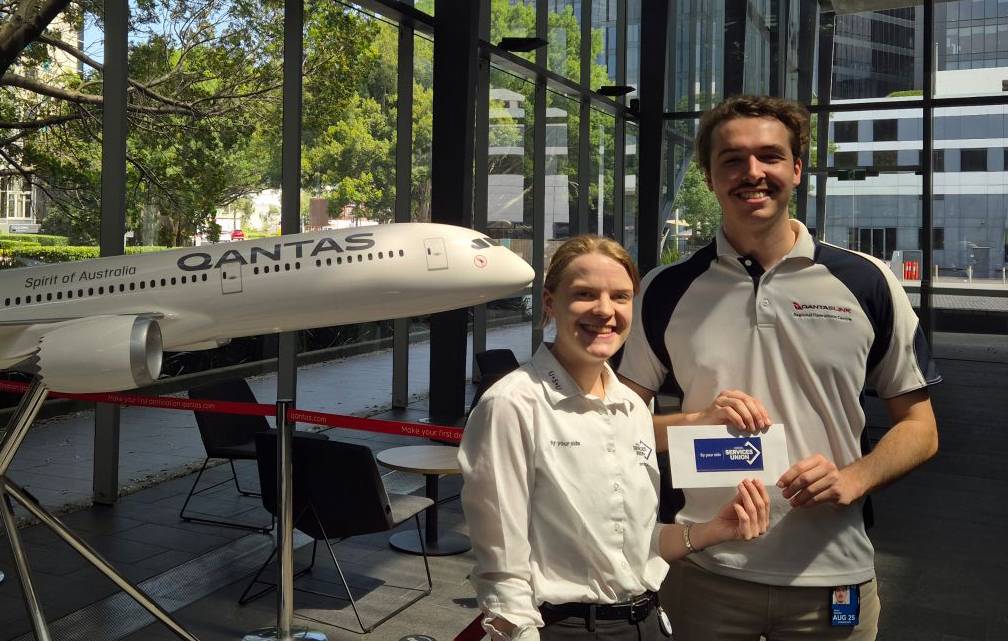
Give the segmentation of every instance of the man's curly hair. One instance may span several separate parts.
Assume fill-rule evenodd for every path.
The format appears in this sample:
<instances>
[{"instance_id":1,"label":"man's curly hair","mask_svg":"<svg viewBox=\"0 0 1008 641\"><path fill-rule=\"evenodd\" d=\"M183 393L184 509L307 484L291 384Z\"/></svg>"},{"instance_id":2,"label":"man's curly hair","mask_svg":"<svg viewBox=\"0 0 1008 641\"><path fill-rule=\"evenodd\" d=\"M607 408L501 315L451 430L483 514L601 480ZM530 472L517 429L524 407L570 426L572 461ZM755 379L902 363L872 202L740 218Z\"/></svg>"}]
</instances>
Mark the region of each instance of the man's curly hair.
<instances>
[{"instance_id":1,"label":"man's curly hair","mask_svg":"<svg viewBox=\"0 0 1008 641\"><path fill-rule=\"evenodd\" d=\"M700 119L697 137L695 142L696 158L705 174L710 172L712 137L713 131L721 123L735 118L762 117L772 118L781 122L789 130L791 151L795 160L802 158L810 140L810 116L805 107L796 102L767 96L740 95L728 98L710 110L704 113Z\"/></svg>"}]
</instances>

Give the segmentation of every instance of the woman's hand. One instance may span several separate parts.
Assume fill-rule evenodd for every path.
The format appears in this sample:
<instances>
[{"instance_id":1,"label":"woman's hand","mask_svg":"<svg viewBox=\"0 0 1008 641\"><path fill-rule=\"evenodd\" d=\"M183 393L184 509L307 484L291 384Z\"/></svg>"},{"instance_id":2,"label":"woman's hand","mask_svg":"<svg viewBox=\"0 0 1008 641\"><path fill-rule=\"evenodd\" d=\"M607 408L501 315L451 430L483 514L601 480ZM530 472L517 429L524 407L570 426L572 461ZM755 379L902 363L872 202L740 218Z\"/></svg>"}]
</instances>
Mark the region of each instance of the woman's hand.
<instances>
[{"instance_id":1,"label":"woman's hand","mask_svg":"<svg viewBox=\"0 0 1008 641\"><path fill-rule=\"evenodd\" d=\"M715 518L710 521L693 526L690 539L699 550L729 540L751 540L766 532L769 526L770 499L762 482L757 479L746 479L737 486L737 495L723 506Z\"/></svg>"}]
</instances>

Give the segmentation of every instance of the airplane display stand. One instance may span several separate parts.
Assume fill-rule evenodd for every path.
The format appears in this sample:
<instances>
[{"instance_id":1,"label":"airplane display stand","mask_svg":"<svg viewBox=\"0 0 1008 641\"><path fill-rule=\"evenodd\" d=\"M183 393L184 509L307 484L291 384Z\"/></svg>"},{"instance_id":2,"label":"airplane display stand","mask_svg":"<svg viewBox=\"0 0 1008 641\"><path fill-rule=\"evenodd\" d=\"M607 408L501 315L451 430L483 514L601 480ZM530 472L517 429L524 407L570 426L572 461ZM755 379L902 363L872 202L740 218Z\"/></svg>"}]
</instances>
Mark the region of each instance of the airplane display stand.
<instances>
[{"instance_id":1,"label":"airplane display stand","mask_svg":"<svg viewBox=\"0 0 1008 641\"><path fill-rule=\"evenodd\" d=\"M37 500L7 476L8 469L50 390L36 377L25 393L10 420L0 444L0 514L10 543L13 560L36 641L53 641L32 580L28 559L18 532L11 499L19 504L67 544L178 637L187 641L199 641L146 594L122 575L85 541L39 504Z\"/></svg>"},{"instance_id":2,"label":"airplane display stand","mask_svg":"<svg viewBox=\"0 0 1008 641\"><path fill-rule=\"evenodd\" d=\"M288 410L293 407L293 400L278 400L276 407L276 426L278 434L277 463L277 517L276 538L279 579L277 585L277 627L253 631L243 636L243 641L327 641L326 635L317 631L293 627L293 597L294 593L293 546L293 495L292 490L293 424L287 418Z\"/></svg>"}]
</instances>

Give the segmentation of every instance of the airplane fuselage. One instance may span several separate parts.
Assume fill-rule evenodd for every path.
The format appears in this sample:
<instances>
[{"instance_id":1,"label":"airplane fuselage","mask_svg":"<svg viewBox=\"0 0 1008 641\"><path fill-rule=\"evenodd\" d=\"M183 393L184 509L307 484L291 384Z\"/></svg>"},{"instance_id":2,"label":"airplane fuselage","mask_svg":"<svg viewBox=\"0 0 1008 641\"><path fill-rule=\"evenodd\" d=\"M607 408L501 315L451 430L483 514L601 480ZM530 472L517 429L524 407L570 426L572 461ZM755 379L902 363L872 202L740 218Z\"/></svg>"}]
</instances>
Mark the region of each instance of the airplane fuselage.
<instances>
[{"instance_id":1,"label":"airplane fuselage","mask_svg":"<svg viewBox=\"0 0 1008 641\"><path fill-rule=\"evenodd\" d=\"M158 252L0 271L0 368L11 367L30 356L51 328L96 316L121 315L157 318L164 351L209 348L235 337L431 313L492 300L522 289L533 277L532 269L512 252L473 230L443 225L411 223L325 231Z\"/></svg>"}]
</instances>

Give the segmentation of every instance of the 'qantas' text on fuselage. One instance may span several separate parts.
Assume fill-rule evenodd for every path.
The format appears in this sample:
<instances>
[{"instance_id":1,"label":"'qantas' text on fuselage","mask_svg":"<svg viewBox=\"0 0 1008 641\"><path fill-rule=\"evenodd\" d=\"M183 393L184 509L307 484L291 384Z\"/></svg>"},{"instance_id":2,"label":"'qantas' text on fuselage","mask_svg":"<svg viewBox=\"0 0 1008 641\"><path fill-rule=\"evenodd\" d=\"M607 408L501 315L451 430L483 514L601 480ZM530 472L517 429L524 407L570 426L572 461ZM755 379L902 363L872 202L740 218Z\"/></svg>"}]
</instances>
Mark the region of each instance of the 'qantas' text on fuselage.
<instances>
[{"instance_id":1,"label":"'qantas' text on fuselage","mask_svg":"<svg viewBox=\"0 0 1008 641\"><path fill-rule=\"evenodd\" d=\"M226 264L256 264L263 259L274 261L281 261L282 247L295 247L295 258L302 258L304 254L304 246L314 244L309 254L312 258L323 252L330 251L340 252L365 250L374 247L373 232L351 234L345 237L343 247L331 237L324 237L317 240L304 240L274 245L272 252L267 248L253 246L248 249L248 257L242 254L244 250L227 249L215 263L210 253L196 252L183 255L177 261L178 267L185 271L198 271L220 267Z\"/></svg>"}]
</instances>

